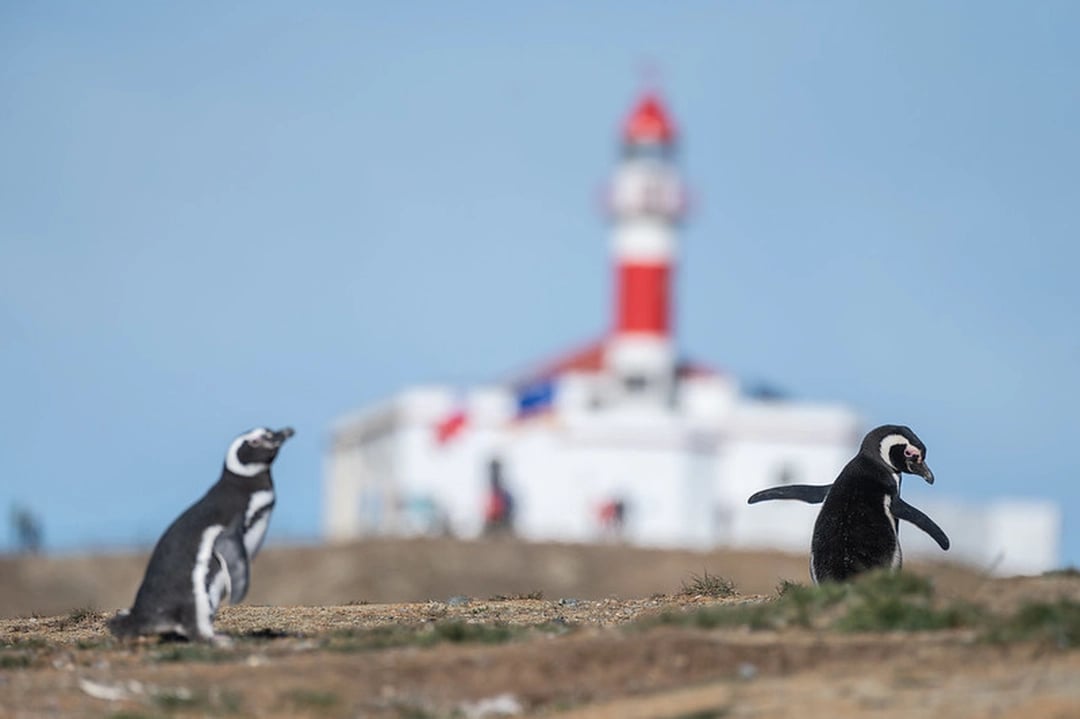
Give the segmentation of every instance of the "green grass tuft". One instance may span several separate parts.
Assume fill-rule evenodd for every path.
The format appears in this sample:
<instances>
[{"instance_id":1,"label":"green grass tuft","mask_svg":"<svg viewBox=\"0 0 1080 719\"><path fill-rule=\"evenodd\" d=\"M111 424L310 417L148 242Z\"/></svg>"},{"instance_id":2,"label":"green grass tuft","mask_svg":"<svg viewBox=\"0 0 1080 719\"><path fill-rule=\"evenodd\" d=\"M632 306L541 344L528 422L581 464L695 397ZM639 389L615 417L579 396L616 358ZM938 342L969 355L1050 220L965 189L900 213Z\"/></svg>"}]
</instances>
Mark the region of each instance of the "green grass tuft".
<instances>
[{"instance_id":1,"label":"green grass tuft","mask_svg":"<svg viewBox=\"0 0 1080 719\"><path fill-rule=\"evenodd\" d=\"M188 691L172 690L165 690L154 694L152 700L157 707L167 712L196 710L209 707L209 702L206 696L194 694Z\"/></svg>"},{"instance_id":2,"label":"green grass tuft","mask_svg":"<svg viewBox=\"0 0 1080 719\"><path fill-rule=\"evenodd\" d=\"M296 707L304 709L328 709L337 706L341 701L340 697L333 692L299 688L285 692L284 699Z\"/></svg>"},{"instance_id":3,"label":"green grass tuft","mask_svg":"<svg viewBox=\"0 0 1080 719\"><path fill-rule=\"evenodd\" d=\"M33 663L33 658L27 653L22 652L14 653L4 652L0 654L0 669L6 669L8 670L29 668Z\"/></svg>"},{"instance_id":4,"label":"green grass tuft","mask_svg":"<svg viewBox=\"0 0 1080 719\"><path fill-rule=\"evenodd\" d=\"M1025 604L1011 616L1000 619L992 624L983 634L983 639L995 643L1007 643L1019 641L1036 641L1049 643L1061 649L1072 649L1080 647L1080 603L1067 599L1060 599L1053 602L1033 602Z\"/></svg>"},{"instance_id":5,"label":"green grass tuft","mask_svg":"<svg viewBox=\"0 0 1080 719\"><path fill-rule=\"evenodd\" d=\"M516 629L502 623L486 624L475 624L459 621L449 621L436 624L434 630L438 639L456 643L471 643L494 644L506 642L513 638Z\"/></svg>"},{"instance_id":6,"label":"green grass tuft","mask_svg":"<svg viewBox=\"0 0 1080 719\"><path fill-rule=\"evenodd\" d=\"M852 594L847 603L846 612L836 620L834 627L840 631L859 632L888 631L931 631L977 625L981 621L983 612L973 605L962 602L954 602L942 607L935 606L933 586L931 580L912 573L879 571L868 574L849 585Z\"/></svg>"},{"instance_id":7,"label":"green grass tuft","mask_svg":"<svg viewBox=\"0 0 1080 719\"><path fill-rule=\"evenodd\" d=\"M69 613L67 620L73 624L80 624L89 619L97 619L97 611L91 607L82 607L74 610Z\"/></svg>"},{"instance_id":8,"label":"green grass tuft","mask_svg":"<svg viewBox=\"0 0 1080 719\"><path fill-rule=\"evenodd\" d=\"M459 620L448 620L417 626L387 625L364 629L348 629L335 632L331 635L326 646L332 650L346 652L360 652L407 646L426 648L444 642L494 644L509 642L537 632L548 634L565 634L569 629L565 622L551 622L530 626L515 626L500 622L490 623L472 623Z\"/></svg>"},{"instance_id":9,"label":"green grass tuft","mask_svg":"<svg viewBox=\"0 0 1080 719\"><path fill-rule=\"evenodd\" d=\"M684 714L680 714L672 719L721 719L728 716L731 711L730 707L719 707L707 709L699 710Z\"/></svg>"},{"instance_id":10,"label":"green grass tuft","mask_svg":"<svg viewBox=\"0 0 1080 719\"><path fill-rule=\"evenodd\" d=\"M705 570L702 575L692 574L689 582L683 581L679 595L684 596L705 596L719 598L733 597L737 594L734 583L729 579L715 575L711 575Z\"/></svg>"},{"instance_id":11,"label":"green grass tuft","mask_svg":"<svg viewBox=\"0 0 1080 719\"><path fill-rule=\"evenodd\" d=\"M914 574L881 571L869 573L850 583L826 583L810 587L792 582L783 582L778 588L778 597L772 601L706 608L685 614L669 613L661 616L661 622L691 625L706 628L743 626L753 629L782 629L788 627L819 627L851 632L870 631L923 631L975 625L981 619L981 612L970 604L956 603L939 609L933 602L933 586L929 580Z\"/></svg>"},{"instance_id":12,"label":"green grass tuft","mask_svg":"<svg viewBox=\"0 0 1080 719\"><path fill-rule=\"evenodd\" d=\"M503 601L526 600L543 600L543 591L537 590L525 593L518 593L505 595L501 594L496 594L489 598L489 601L494 601L499 602Z\"/></svg>"},{"instance_id":13,"label":"green grass tuft","mask_svg":"<svg viewBox=\"0 0 1080 719\"><path fill-rule=\"evenodd\" d=\"M45 638L38 636L26 636L14 638L10 641L5 641L0 648L11 649L44 649L49 647L50 643Z\"/></svg>"},{"instance_id":14,"label":"green grass tuft","mask_svg":"<svg viewBox=\"0 0 1080 719\"><path fill-rule=\"evenodd\" d=\"M185 643L178 642L168 644L151 655L155 661L164 663L173 662L192 662L215 663L229 661L235 658L235 654L229 650L217 648L203 643Z\"/></svg>"},{"instance_id":15,"label":"green grass tuft","mask_svg":"<svg viewBox=\"0 0 1080 719\"><path fill-rule=\"evenodd\" d=\"M436 715L429 712L422 708L414 706L398 705L396 709L398 713L398 719L435 719ZM457 712L450 716L455 717L460 716Z\"/></svg>"}]
</instances>

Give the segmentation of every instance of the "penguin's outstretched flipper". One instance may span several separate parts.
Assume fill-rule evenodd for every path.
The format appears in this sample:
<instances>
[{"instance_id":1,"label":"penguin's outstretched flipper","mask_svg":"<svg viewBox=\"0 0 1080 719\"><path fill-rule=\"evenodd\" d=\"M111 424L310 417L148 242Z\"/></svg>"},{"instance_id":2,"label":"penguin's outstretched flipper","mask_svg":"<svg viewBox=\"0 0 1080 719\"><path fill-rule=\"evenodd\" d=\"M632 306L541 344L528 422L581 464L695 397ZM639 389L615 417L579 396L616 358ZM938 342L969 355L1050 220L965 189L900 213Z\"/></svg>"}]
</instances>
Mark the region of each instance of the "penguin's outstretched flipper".
<instances>
[{"instance_id":1,"label":"penguin's outstretched flipper","mask_svg":"<svg viewBox=\"0 0 1080 719\"><path fill-rule=\"evenodd\" d=\"M748 500L748 505L763 501L782 499L790 499L797 500L812 504L818 504L824 502L831 485L783 485L762 490L752 495Z\"/></svg>"},{"instance_id":2,"label":"penguin's outstretched flipper","mask_svg":"<svg viewBox=\"0 0 1080 719\"><path fill-rule=\"evenodd\" d=\"M222 533L215 542L214 549L224 563L228 573L230 582L229 600L231 604L236 604L243 600L248 590L250 573L250 567L249 558L241 534L237 530Z\"/></svg>"},{"instance_id":3,"label":"penguin's outstretched flipper","mask_svg":"<svg viewBox=\"0 0 1080 719\"><path fill-rule=\"evenodd\" d=\"M944 550L948 550L950 546L950 540L943 530L931 519L921 511L903 500L898 496L892 500L891 511L896 518L911 523L926 533Z\"/></svg>"}]
</instances>

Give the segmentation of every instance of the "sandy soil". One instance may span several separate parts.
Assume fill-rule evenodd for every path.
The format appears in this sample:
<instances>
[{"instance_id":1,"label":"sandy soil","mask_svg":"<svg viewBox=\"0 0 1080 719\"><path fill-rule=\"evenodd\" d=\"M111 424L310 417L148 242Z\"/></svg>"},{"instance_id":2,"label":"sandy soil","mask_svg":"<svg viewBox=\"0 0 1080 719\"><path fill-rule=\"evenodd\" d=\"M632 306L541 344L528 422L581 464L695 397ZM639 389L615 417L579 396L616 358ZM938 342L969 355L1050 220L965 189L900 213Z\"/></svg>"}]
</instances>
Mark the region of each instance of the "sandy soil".
<instances>
[{"instance_id":1,"label":"sandy soil","mask_svg":"<svg viewBox=\"0 0 1080 719\"><path fill-rule=\"evenodd\" d=\"M223 609L216 626L234 638L228 648L152 640L118 644L104 630L106 611L76 610L53 616L0 618L0 717L167 717L174 716L423 718L521 716L700 719L712 717L1080 717L1080 653L1042 642L993 644L978 640L973 630L850 634L821 630L704 629L658 622L656 617L726 604L776 601L774 591L721 599L681 594L669 583L666 593L630 598L575 599L534 585L523 591L543 590L546 598L507 598L478 593L410 603L360 603L313 606L247 604ZM940 590L1009 613L1030 600L1080 599L1080 577L994 580L960 574ZM625 560L642 567L640 554L627 549Z\"/></svg>"}]
</instances>

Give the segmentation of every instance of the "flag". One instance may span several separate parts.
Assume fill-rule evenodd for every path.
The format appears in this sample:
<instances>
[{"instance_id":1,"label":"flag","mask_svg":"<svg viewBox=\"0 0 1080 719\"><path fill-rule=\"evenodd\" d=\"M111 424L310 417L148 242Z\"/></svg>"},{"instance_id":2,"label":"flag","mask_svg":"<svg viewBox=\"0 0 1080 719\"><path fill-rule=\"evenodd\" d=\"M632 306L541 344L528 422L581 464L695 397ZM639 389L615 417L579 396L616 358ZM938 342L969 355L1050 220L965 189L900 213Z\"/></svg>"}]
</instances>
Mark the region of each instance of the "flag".
<instances>
[{"instance_id":1,"label":"flag","mask_svg":"<svg viewBox=\"0 0 1080 719\"><path fill-rule=\"evenodd\" d=\"M450 441L466 427L468 419L468 414L463 410L459 409L452 412L435 424L435 436L437 444L444 445Z\"/></svg>"},{"instance_id":2,"label":"flag","mask_svg":"<svg viewBox=\"0 0 1080 719\"><path fill-rule=\"evenodd\" d=\"M516 400L517 408L516 415L518 419L525 418L548 411L552 408L555 395L555 378L543 378L518 387L516 394Z\"/></svg>"}]
</instances>

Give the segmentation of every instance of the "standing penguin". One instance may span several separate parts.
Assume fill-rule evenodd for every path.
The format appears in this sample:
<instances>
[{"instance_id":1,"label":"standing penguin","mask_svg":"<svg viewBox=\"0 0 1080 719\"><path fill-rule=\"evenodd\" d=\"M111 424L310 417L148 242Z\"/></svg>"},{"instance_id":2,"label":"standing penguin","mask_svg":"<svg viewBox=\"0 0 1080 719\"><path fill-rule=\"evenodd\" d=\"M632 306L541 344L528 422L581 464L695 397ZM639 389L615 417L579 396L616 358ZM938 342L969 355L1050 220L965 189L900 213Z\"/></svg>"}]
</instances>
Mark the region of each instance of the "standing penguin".
<instances>
[{"instance_id":1,"label":"standing penguin","mask_svg":"<svg viewBox=\"0 0 1080 719\"><path fill-rule=\"evenodd\" d=\"M843 469L833 484L824 486L794 485L770 488L756 493L749 498L748 503L777 499L795 499L811 503L824 503L815 523L811 547L810 572L814 582L846 580L863 571L881 567L899 568L903 562L899 538L899 519L911 522L928 534L946 551L949 547L949 539L936 523L919 510L903 501L899 496L902 473L920 475L931 485L935 477L925 462L926 446L907 426L885 425L871 430L863 440L858 453Z\"/></svg>"},{"instance_id":2,"label":"standing penguin","mask_svg":"<svg viewBox=\"0 0 1080 719\"><path fill-rule=\"evenodd\" d=\"M235 604L243 599L248 589L251 562L263 542L275 499L270 467L283 443L295 433L287 427L277 431L258 428L242 434L230 444L220 478L201 499L180 515L168 528L156 544L132 608L121 611L107 622L113 634L119 637L160 634L175 634L191 639L226 641L213 631L213 619L225 597Z\"/></svg>"}]
</instances>

